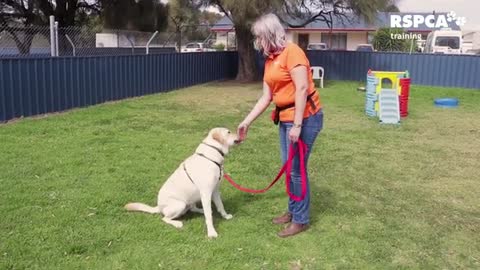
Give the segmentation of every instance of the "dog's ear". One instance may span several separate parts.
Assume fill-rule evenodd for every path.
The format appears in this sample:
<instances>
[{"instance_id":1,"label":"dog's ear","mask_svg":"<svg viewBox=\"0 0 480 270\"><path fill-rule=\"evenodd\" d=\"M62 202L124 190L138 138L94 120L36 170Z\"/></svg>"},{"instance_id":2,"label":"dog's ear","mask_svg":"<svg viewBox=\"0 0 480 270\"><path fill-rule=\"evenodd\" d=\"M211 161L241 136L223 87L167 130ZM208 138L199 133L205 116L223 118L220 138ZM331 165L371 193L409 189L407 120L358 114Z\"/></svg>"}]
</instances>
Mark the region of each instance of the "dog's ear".
<instances>
[{"instance_id":1,"label":"dog's ear","mask_svg":"<svg viewBox=\"0 0 480 270\"><path fill-rule=\"evenodd\" d=\"M212 134L212 138L217 141L223 145L225 144L225 140L221 133L218 131L217 131Z\"/></svg>"}]
</instances>

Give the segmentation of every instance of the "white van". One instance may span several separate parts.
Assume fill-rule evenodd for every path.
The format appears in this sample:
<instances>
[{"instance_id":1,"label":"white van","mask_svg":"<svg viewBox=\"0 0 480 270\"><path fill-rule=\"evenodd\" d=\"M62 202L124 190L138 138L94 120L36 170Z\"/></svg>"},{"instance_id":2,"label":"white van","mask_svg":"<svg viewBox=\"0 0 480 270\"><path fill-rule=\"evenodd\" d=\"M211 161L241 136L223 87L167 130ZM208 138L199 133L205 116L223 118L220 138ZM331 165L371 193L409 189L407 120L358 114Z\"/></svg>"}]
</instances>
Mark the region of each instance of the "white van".
<instances>
[{"instance_id":1,"label":"white van","mask_svg":"<svg viewBox=\"0 0 480 270\"><path fill-rule=\"evenodd\" d=\"M424 53L432 53L455 54L462 54L462 45L463 41L462 36L462 32L453 30L435 30L428 34L425 46Z\"/></svg>"},{"instance_id":2,"label":"white van","mask_svg":"<svg viewBox=\"0 0 480 270\"><path fill-rule=\"evenodd\" d=\"M473 51L473 42L471 41L464 41L462 45L462 53L465 54L474 54Z\"/></svg>"}]
</instances>

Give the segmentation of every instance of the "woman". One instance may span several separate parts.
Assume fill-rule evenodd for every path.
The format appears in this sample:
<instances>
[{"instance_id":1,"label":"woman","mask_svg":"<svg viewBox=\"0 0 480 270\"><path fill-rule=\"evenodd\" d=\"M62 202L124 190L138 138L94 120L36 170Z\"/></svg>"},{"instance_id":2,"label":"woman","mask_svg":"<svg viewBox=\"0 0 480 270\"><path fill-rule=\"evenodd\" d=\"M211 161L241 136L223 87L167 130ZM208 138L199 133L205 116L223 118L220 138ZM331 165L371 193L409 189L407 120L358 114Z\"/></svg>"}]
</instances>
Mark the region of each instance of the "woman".
<instances>
[{"instance_id":1,"label":"woman","mask_svg":"<svg viewBox=\"0 0 480 270\"><path fill-rule=\"evenodd\" d=\"M268 14L261 17L253 24L252 31L255 37L255 48L263 52L266 57L263 87L263 93L252 110L239 125L237 130L241 141L245 140L249 126L254 122L257 117L265 111L272 100L276 106L272 116L274 122L279 123L279 131L281 155L283 163L287 161L290 143L296 143L299 138L307 145L308 150L305 156L305 167L308 163L308 158L316 138L323 126L323 115L319 95L315 88L308 59L302 49L295 44L285 42L285 31L278 18L272 14ZM295 235L307 229L310 222L310 194L307 174L307 195L303 200L298 202L290 199L288 203L288 211L284 214L273 219L274 224L285 224L290 223L285 229L279 232L279 237L286 237ZM296 196L301 196L301 178L298 154L294 160L291 176L291 190Z\"/></svg>"}]
</instances>

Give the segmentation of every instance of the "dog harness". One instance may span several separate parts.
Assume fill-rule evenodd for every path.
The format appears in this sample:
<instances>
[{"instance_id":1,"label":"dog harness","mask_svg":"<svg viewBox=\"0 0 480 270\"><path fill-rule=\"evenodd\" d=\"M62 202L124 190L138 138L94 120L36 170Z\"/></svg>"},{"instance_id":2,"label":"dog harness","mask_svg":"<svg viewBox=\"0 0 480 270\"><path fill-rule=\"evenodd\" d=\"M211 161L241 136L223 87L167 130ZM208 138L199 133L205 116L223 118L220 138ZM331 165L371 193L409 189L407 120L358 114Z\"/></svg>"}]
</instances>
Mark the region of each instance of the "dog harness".
<instances>
[{"instance_id":1,"label":"dog harness","mask_svg":"<svg viewBox=\"0 0 480 270\"><path fill-rule=\"evenodd\" d=\"M204 155L205 154L195 152L195 154L200 156L212 162L218 166L220 171L219 178L219 182L221 179L221 177L223 172L223 168L221 164ZM214 149L221 154L222 157L224 157L224 153L219 149L216 147L206 143L201 142L203 144L210 147ZM188 173L185 163L184 161L183 166L183 168L187 176L192 183L194 183L193 179L191 177Z\"/></svg>"}]
</instances>

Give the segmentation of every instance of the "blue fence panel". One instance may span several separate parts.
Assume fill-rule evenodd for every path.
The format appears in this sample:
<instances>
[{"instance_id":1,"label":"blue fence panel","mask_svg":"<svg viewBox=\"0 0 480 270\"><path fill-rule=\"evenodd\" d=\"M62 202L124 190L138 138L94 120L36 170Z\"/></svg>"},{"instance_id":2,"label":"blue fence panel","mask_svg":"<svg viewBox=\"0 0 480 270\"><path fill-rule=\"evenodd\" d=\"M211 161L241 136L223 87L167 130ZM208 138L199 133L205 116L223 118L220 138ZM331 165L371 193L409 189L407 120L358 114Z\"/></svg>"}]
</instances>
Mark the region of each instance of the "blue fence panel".
<instances>
[{"instance_id":1,"label":"blue fence panel","mask_svg":"<svg viewBox=\"0 0 480 270\"><path fill-rule=\"evenodd\" d=\"M480 89L480 78L478 70L480 69L480 56L472 55L451 55L429 54L417 54L395 53L343 51L308 51L307 55L312 66L316 65L325 67L325 78L331 80L350 80L365 81L366 75L369 69L387 71L401 71L408 70L412 79L412 83L420 85L469 88L476 89Z\"/></svg>"},{"instance_id":2,"label":"blue fence panel","mask_svg":"<svg viewBox=\"0 0 480 270\"><path fill-rule=\"evenodd\" d=\"M146 55L146 48L142 47L128 48L110 48L106 47L90 48L76 48L75 56L107 56L130 55ZM0 58L40 58L49 57L51 54L49 47L43 48L31 48L29 54L20 54L17 48L13 47L0 47ZM154 47L149 49L149 54L175 53L176 51L175 47ZM66 49L68 50L58 52L60 56L73 56L73 49Z\"/></svg>"},{"instance_id":3,"label":"blue fence panel","mask_svg":"<svg viewBox=\"0 0 480 270\"><path fill-rule=\"evenodd\" d=\"M162 92L216 80L231 79L236 76L238 69L238 56L236 52L207 52L203 53L161 53L146 55L136 55L41 58L14 58L0 59L0 122L20 117L56 112L100 103L153 93ZM317 65L325 67L325 78L329 80L349 80L364 81L368 70L400 71L409 70L413 83L423 85L472 88L480 90L480 56L462 55L444 55L340 51L307 51L311 65ZM260 74L263 75L265 57L257 53L256 61Z\"/></svg>"},{"instance_id":4,"label":"blue fence panel","mask_svg":"<svg viewBox=\"0 0 480 270\"><path fill-rule=\"evenodd\" d=\"M82 107L125 98L166 91L216 80L231 79L237 75L237 52L207 52L205 53L170 53L142 55L42 58L16 58L0 59L0 123L16 118L61 111L77 107Z\"/></svg>"}]
</instances>

